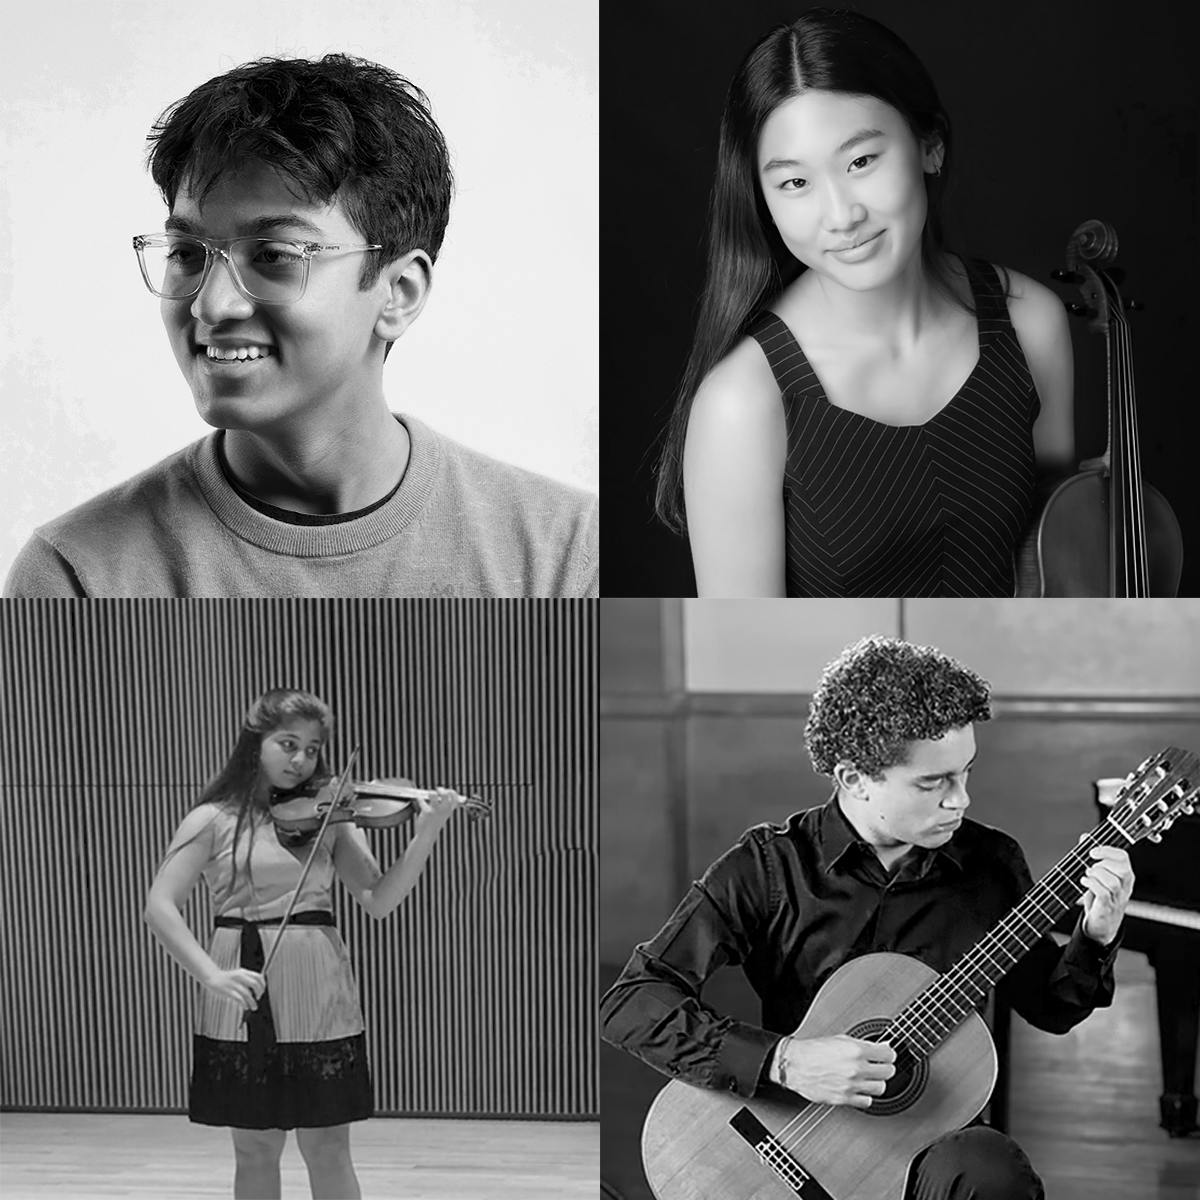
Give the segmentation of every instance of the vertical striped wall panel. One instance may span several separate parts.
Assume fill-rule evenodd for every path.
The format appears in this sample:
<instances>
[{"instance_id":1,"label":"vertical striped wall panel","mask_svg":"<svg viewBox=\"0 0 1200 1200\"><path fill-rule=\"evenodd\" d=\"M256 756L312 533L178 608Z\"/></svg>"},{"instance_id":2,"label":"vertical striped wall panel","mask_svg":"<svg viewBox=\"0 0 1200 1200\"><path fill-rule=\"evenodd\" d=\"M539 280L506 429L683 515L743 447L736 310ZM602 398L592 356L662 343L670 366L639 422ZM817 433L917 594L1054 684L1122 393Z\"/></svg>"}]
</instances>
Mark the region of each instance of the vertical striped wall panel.
<instances>
[{"instance_id":1,"label":"vertical striped wall panel","mask_svg":"<svg viewBox=\"0 0 1200 1200\"><path fill-rule=\"evenodd\" d=\"M598 1112L594 1024L596 917L596 605L582 601L148 601L6 601L0 607L3 846L0 864L3 891L0 1104L8 1108L178 1110L185 1106L194 992L198 988L170 958L140 918L147 890L174 827L231 750L249 702L270 686L297 686L324 697L336 717L328 754L335 768L361 742L360 778L407 776L424 786L451 785L495 800L490 822L452 821L415 892L382 923L369 919L339 885L334 908L360 980L379 1113L579 1117ZM212 912L201 884L184 912L202 944L207 942ZM367 834L384 868L404 847L403 829Z\"/></svg>"}]
</instances>

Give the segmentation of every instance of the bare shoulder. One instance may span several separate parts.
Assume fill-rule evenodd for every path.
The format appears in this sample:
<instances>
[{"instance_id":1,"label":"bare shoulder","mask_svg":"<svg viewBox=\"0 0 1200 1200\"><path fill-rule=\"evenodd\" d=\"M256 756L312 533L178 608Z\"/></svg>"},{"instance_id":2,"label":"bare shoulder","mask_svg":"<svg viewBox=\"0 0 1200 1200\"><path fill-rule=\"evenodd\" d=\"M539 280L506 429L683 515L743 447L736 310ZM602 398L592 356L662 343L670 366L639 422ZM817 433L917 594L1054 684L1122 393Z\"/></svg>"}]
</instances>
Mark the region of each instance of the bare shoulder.
<instances>
[{"instance_id":1,"label":"bare shoulder","mask_svg":"<svg viewBox=\"0 0 1200 1200\"><path fill-rule=\"evenodd\" d=\"M772 434L783 425L783 413L778 385L761 348L753 338L745 337L709 371L697 389L689 418L688 436L717 437Z\"/></svg>"},{"instance_id":2,"label":"bare shoulder","mask_svg":"<svg viewBox=\"0 0 1200 1200\"><path fill-rule=\"evenodd\" d=\"M746 337L707 374L697 391L690 414L683 459L684 491L690 544L699 596L784 596L784 575L782 486L786 462L786 425L779 390L759 343Z\"/></svg>"},{"instance_id":3,"label":"bare shoulder","mask_svg":"<svg viewBox=\"0 0 1200 1200\"><path fill-rule=\"evenodd\" d=\"M1013 328L1027 362L1040 404L1040 415L1034 430L1034 444L1039 465L1057 471L1068 469L1074 459L1074 358L1068 314L1062 299L1050 288L1020 272L1009 269L1009 292L1008 309Z\"/></svg>"},{"instance_id":4,"label":"bare shoulder","mask_svg":"<svg viewBox=\"0 0 1200 1200\"><path fill-rule=\"evenodd\" d=\"M191 842L211 836L214 825L222 810L217 803L205 802L189 810L180 822L173 839L173 843Z\"/></svg>"},{"instance_id":5,"label":"bare shoulder","mask_svg":"<svg viewBox=\"0 0 1200 1200\"><path fill-rule=\"evenodd\" d=\"M1035 338L1044 337L1047 330L1067 327L1067 315L1064 303L1051 288L1018 271L1006 268L1010 286L1008 303L1010 318L1019 337L1023 340L1026 333Z\"/></svg>"},{"instance_id":6,"label":"bare shoulder","mask_svg":"<svg viewBox=\"0 0 1200 1200\"><path fill-rule=\"evenodd\" d=\"M697 390L694 404L713 410L715 416L728 410L751 409L760 410L779 407L779 388L760 345L752 337L745 337L708 372Z\"/></svg>"}]
</instances>

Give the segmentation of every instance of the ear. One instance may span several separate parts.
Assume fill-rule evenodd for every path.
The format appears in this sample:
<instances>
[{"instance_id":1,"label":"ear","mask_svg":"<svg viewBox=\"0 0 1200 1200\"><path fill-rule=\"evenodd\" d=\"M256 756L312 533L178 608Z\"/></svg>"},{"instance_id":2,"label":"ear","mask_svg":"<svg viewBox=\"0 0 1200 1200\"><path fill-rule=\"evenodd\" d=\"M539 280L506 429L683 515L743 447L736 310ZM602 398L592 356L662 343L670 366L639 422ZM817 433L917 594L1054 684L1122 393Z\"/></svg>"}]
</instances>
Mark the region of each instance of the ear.
<instances>
[{"instance_id":1,"label":"ear","mask_svg":"<svg viewBox=\"0 0 1200 1200\"><path fill-rule=\"evenodd\" d=\"M869 798L866 786L866 775L848 761L841 761L834 767L834 778L841 789L855 799L865 801Z\"/></svg>"},{"instance_id":2,"label":"ear","mask_svg":"<svg viewBox=\"0 0 1200 1200\"><path fill-rule=\"evenodd\" d=\"M945 146L941 139L936 135L922 144L922 164L923 172L930 174L938 174L941 170L945 155Z\"/></svg>"},{"instance_id":3,"label":"ear","mask_svg":"<svg viewBox=\"0 0 1200 1200\"><path fill-rule=\"evenodd\" d=\"M374 333L387 343L396 341L421 312L432 286L432 262L424 250L414 249L389 264L380 277L381 284L386 286L385 300L374 327Z\"/></svg>"}]
</instances>

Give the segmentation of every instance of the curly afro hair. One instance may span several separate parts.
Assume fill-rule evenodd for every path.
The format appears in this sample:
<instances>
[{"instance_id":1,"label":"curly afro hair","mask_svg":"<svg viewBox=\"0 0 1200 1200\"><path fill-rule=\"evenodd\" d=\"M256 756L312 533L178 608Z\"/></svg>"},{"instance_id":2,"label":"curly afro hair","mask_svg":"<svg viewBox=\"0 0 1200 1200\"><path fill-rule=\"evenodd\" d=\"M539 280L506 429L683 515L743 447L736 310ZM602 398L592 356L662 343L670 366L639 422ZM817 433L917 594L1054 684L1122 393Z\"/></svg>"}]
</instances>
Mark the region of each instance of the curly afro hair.
<instances>
[{"instance_id":1,"label":"curly afro hair","mask_svg":"<svg viewBox=\"0 0 1200 1200\"><path fill-rule=\"evenodd\" d=\"M954 729L991 718L988 683L966 667L937 650L886 637L872 635L849 647L826 667L812 701L805 729L806 746L816 771L831 777L838 762L849 762L874 779L888 768L906 761L908 744L918 740L935 740Z\"/></svg>"}]
</instances>

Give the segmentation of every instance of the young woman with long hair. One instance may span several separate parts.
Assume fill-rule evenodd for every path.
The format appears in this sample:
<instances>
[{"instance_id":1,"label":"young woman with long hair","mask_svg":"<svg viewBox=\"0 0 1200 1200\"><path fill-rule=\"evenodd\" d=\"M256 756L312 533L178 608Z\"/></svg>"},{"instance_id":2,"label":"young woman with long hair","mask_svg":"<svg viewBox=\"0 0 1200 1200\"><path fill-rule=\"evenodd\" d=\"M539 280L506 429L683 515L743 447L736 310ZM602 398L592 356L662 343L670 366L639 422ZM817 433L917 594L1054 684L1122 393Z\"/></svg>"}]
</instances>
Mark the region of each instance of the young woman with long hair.
<instances>
[{"instance_id":1,"label":"young woman with long hair","mask_svg":"<svg viewBox=\"0 0 1200 1200\"><path fill-rule=\"evenodd\" d=\"M656 506L661 519L689 537L700 596L1012 596L1018 545L1032 520L1036 469L1063 470L1073 459L1072 350L1064 306L1051 290L1023 275L948 252L942 231L942 205L953 162L951 122L923 65L894 32L850 10L814 9L763 36L743 61L730 86L720 130L717 170L711 197L707 276L693 344L659 464Z\"/></svg>"},{"instance_id":2,"label":"young woman with long hair","mask_svg":"<svg viewBox=\"0 0 1200 1200\"><path fill-rule=\"evenodd\" d=\"M273 688L253 703L228 761L181 822L149 892L144 917L165 948L203 987L196 1018L188 1112L192 1122L231 1127L235 1156L235 1197L279 1197L279 1162L288 1130L293 1128L309 1174L313 1198L360 1196L350 1152L349 1122L370 1117L373 1105L358 990L346 949L332 919L332 889L335 874L370 915L380 920L392 912L417 882L441 830L462 799L453 791L439 788L421 808L407 852L385 873L380 869L361 830L351 823L331 824L323 836L285 932L276 930L298 886L314 835L276 835L269 808L293 795L314 776L328 776L323 750L332 725L328 707L317 697L301 691ZM196 940L181 914L190 894L202 877L209 887L217 920L207 950ZM284 939L265 979L260 969L278 936Z\"/></svg>"}]
</instances>

